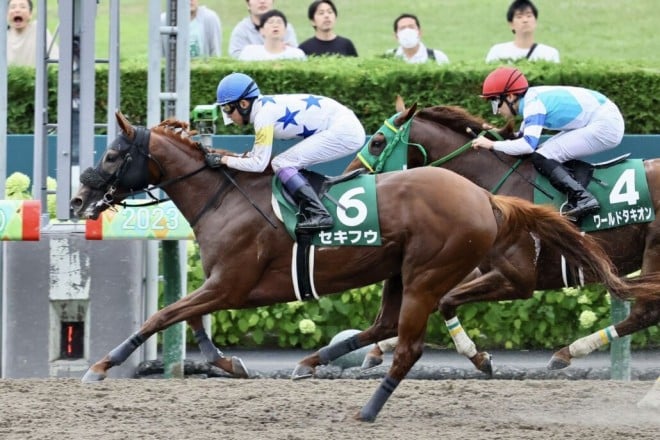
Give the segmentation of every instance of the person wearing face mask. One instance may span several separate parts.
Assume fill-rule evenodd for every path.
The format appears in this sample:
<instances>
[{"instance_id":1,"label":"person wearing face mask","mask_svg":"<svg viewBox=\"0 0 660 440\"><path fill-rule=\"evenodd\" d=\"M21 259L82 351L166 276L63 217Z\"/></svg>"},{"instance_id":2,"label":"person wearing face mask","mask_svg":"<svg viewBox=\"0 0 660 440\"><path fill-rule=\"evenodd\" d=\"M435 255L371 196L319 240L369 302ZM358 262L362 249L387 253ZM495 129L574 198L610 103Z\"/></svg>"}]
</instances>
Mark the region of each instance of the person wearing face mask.
<instances>
[{"instance_id":1,"label":"person wearing face mask","mask_svg":"<svg viewBox=\"0 0 660 440\"><path fill-rule=\"evenodd\" d=\"M394 35L399 43L399 47L386 52L386 56L391 56L402 59L408 63L416 64L434 61L438 64L448 63L450 59L441 51L428 48L421 42L421 27L418 19L415 15L404 13L395 19L394 24Z\"/></svg>"}]
</instances>

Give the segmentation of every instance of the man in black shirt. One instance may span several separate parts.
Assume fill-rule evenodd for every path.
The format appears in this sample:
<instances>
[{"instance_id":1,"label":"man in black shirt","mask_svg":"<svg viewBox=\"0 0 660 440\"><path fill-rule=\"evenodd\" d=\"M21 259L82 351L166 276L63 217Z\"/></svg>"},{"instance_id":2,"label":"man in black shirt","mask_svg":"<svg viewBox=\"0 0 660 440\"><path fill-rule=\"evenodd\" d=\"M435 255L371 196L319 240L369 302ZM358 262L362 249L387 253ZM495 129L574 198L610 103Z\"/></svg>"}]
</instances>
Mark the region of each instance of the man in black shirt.
<instances>
[{"instance_id":1,"label":"man in black shirt","mask_svg":"<svg viewBox=\"0 0 660 440\"><path fill-rule=\"evenodd\" d=\"M337 14L336 8L332 0L316 0L311 3L308 9L308 17L315 31L315 35L298 46L308 55L330 55L357 56L357 52L351 40L337 35L333 31L336 22Z\"/></svg>"}]
</instances>

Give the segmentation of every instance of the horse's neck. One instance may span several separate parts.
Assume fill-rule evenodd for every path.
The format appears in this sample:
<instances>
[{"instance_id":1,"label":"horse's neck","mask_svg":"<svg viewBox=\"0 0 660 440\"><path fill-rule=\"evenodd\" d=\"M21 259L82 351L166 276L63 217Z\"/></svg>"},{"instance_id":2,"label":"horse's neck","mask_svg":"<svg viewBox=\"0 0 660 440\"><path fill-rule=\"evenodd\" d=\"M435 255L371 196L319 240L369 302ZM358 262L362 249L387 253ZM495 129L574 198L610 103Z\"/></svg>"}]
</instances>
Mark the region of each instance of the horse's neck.
<instances>
[{"instance_id":1,"label":"horse's neck","mask_svg":"<svg viewBox=\"0 0 660 440\"><path fill-rule=\"evenodd\" d=\"M525 198L530 198L532 187L530 183L534 177L531 161L527 160L518 163L519 159L499 153L480 149L479 154L462 155L448 162L442 166L465 177L485 189L491 191L498 187L503 188L497 193L515 195Z\"/></svg>"}]
</instances>

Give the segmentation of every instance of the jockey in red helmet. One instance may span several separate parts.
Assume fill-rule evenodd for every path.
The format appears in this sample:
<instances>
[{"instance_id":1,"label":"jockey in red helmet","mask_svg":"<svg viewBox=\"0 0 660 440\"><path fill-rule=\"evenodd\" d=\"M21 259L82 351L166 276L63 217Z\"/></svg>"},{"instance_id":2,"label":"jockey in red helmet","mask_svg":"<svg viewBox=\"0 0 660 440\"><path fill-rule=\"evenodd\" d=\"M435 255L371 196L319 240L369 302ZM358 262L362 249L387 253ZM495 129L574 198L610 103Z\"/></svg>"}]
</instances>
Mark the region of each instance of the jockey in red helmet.
<instances>
[{"instance_id":1,"label":"jockey in red helmet","mask_svg":"<svg viewBox=\"0 0 660 440\"><path fill-rule=\"evenodd\" d=\"M481 136L472 142L473 147L497 150L512 155L531 155L532 162L539 173L547 177L556 189L568 195L569 209L563 214L579 219L600 210L600 205L593 195L574 179L562 165L566 161L580 158L616 147L621 142L624 132L624 120L617 106L601 93L584 88L568 86L546 86L530 87L523 73L515 67L499 67L485 78L481 96L491 102L493 113L509 118L520 114L523 120L517 140L493 141ZM543 128L560 132L541 144L540 139Z\"/></svg>"}]
</instances>

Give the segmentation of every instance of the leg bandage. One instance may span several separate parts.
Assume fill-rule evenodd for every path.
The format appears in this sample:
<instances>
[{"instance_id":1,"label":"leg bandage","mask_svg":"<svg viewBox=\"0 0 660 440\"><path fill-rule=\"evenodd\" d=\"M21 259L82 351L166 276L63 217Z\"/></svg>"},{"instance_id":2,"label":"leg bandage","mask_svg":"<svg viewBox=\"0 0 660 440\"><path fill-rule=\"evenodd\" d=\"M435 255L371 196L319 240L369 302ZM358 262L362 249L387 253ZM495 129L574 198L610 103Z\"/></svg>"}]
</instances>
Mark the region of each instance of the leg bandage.
<instances>
[{"instance_id":1,"label":"leg bandage","mask_svg":"<svg viewBox=\"0 0 660 440\"><path fill-rule=\"evenodd\" d=\"M137 332L127 339L118 346L109 352L108 356L112 365L120 365L127 359L129 355L143 343L145 339Z\"/></svg>"},{"instance_id":2,"label":"leg bandage","mask_svg":"<svg viewBox=\"0 0 660 440\"><path fill-rule=\"evenodd\" d=\"M572 357L579 358L587 355L600 347L609 343L613 340L619 337L613 325L608 327L600 330L585 337L578 339L569 346L569 352Z\"/></svg>"},{"instance_id":3,"label":"leg bandage","mask_svg":"<svg viewBox=\"0 0 660 440\"><path fill-rule=\"evenodd\" d=\"M212 363L222 358L223 354L213 343L209 338L204 329L203 328L194 332L194 336L195 340L199 347L207 362Z\"/></svg>"},{"instance_id":4,"label":"leg bandage","mask_svg":"<svg viewBox=\"0 0 660 440\"><path fill-rule=\"evenodd\" d=\"M457 352L469 358L471 358L477 354L476 346L474 343L466 333L459 322L458 317L455 317L445 322L456 348Z\"/></svg>"}]
</instances>

